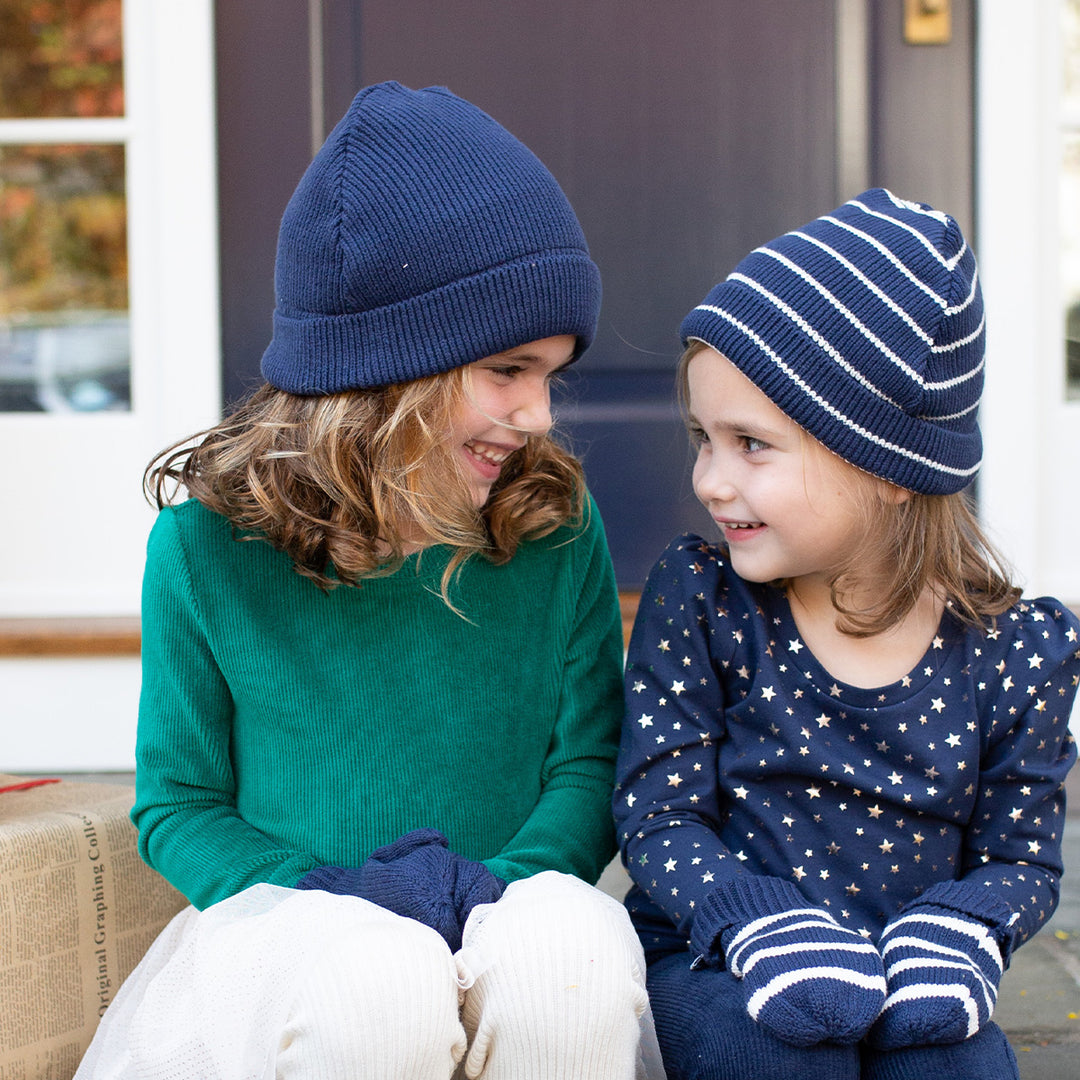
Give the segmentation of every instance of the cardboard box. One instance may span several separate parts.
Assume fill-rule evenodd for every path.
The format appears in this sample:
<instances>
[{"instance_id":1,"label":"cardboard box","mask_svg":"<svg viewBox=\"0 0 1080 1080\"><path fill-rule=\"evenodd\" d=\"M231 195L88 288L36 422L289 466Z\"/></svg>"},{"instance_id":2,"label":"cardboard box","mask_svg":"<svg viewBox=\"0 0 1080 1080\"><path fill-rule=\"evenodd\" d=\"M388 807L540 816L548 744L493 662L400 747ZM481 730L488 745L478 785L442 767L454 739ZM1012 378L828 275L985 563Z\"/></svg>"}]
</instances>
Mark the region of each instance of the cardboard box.
<instances>
[{"instance_id":1,"label":"cardboard box","mask_svg":"<svg viewBox=\"0 0 1080 1080\"><path fill-rule=\"evenodd\" d=\"M134 787L0 775L0 1080L66 1080L73 1075L107 1006L161 929L188 902L141 859L136 848L136 831L129 818Z\"/></svg>"}]
</instances>

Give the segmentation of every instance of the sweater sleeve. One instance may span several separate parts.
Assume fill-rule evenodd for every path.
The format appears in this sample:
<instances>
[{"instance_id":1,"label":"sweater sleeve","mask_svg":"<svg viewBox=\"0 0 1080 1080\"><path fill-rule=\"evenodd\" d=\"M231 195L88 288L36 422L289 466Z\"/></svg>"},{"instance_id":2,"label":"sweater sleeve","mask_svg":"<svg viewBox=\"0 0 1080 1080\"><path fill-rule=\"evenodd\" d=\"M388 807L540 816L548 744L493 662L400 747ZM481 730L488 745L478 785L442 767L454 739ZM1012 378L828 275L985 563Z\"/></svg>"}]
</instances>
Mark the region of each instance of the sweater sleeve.
<instances>
[{"instance_id":1,"label":"sweater sleeve","mask_svg":"<svg viewBox=\"0 0 1080 1080\"><path fill-rule=\"evenodd\" d=\"M149 539L142 598L142 682L136 750L136 800L132 811L142 857L200 909L258 882L290 886L319 863L307 853L285 849L245 821L238 811L230 754L233 708L230 692L213 654L174 511L167 509L160 514Z\"/></svg>"},{"instance_id":2,"label":"sweater sleeve","mask_svg":"<svg viewBox=\"0 0 1080 1080\"><path fill-rule=\"evenodd\" d=\"M541 792L535 807L502 851L484 862L498 876L510 882L549 869L570 873L594 884L615 850L610 801L621 711L622 642L621 621L613 569L599 513L591 499L587 505L588 520L583 532L571 542L573 573L561 582L559 595L537 597L537 603L566 606L568 617L559 702L552 738L542 767Z\"/></svg>"},{"instance_id":3,"label":"sweater sleeve","mask_svg":"<svg viewBox=\"0 0 1080 1080\"><path fill-rule=\"evenodd\" d=\"M715 640L710 610L718 601L721 567L717 553L697 537L687 536L675 540L656 563L643 591L629 649L625 681L626 708L613 805L623 861L635 882L684 934L689 932L696 906L720 884L742 874L737 853L732 853L720 840L719 831L726 800L719 786L718 749L725 736L724 694L721 675L725 663L724 642Z\"/></svg>"},{"instance_id":4,"label":"sweater sleeve","mask_svg":"<svg viewBox=\"0 0 1080 1080\"><path fill-rule=\"evenodd\" d=\"M983 726L979 789L965 839L963 880L993 892L1015 914L1015 944L1020 944L1037 931L1056 909L1062 865L1061 843L1065 814L1064 780L1078 756L1068 720L1080 677L1079 623L1057 600L1025 601L1000 618L981 648L986 675L978 688L986 696L979 713L993 715Z\"/></svg>"}]
</instances>

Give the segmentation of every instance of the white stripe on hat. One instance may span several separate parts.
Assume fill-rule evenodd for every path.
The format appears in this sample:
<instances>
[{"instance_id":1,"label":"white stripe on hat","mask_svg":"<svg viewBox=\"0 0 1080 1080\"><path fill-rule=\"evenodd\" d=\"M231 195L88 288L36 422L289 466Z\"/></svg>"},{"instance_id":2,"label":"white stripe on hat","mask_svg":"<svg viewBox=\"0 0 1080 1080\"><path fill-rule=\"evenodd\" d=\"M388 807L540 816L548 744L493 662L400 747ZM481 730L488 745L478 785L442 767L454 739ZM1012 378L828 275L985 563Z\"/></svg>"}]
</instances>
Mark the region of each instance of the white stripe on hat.
<instances>
[{"instance_id":1,"label":"white stripe on hat","mask_svg":"<svg viewBox=\"0 0 1080 1080\"><path fill-rule=\"evenodd\" d=\"M957 252L947 260L921 231L899 218L873 209L857 199L853 199L847 204L858 208L868 215L880 219L903 229L915 237L938 262L950 272L955 268L967 250L966 239ZM943 224L947 224L947 217L937 212L926 212L915 204L904 201L898 201L891 193L887 193L896 205L933 218Z\"/></svg>"},{"instance_id":2,"label":"white stripe on hat","mask_svg":"<svg viewBox=\"0 0 1080 1080\"><path fill-rule=\"evenodd\" d=\"M900 318L904 321L915 334L928 345L933 345L933 337L920 327L909 314L849 260L826 243L801 231L795 231L788 234L813 244L831 256L842 265L868 289L872 292Z\"/></svg>"},{"instance_id":3,"label":"white stripe on hat","mask_svg":"<svg viewBox=\"0 0 1080 1080\"><path fill-rule=\"evenodd\" d=\"M810 324L784 301L755 280L737 272L730 275L728 279L742 282L759 293L796 324L845 371L868 390L894 407L901 408L899 404L872 383L868 378L855 368Z\"/></svg>"},{"instance_id":4,"label":"white stripe on hat","mask_svg":"<svg viewBox=\"0 0 1080 1080\"><path fill-rule=\"evenodd\" d=\"M925 390L927 385L924 378L891 349L875 334L845 305L805 269L773 249L761 248L760 253L772 257L801 278L848 320L877 350L905 374L921 390ZM739 280L747 280L740 274Z\"/></svg>"},{"instance_id":5,"label":"white stripe on hat","mask_svg":"<svg viewBox=\"0 0 1080 1080\"><path fill-rule=\"evenodd\" d=\"M978 289L979 279L979 274L977 265L973 265L971 285L967 296L961 303L953 307L945 307L945 315L952 315L957 314L967 308L974 301Z\"/></svg>"}]
</instances>

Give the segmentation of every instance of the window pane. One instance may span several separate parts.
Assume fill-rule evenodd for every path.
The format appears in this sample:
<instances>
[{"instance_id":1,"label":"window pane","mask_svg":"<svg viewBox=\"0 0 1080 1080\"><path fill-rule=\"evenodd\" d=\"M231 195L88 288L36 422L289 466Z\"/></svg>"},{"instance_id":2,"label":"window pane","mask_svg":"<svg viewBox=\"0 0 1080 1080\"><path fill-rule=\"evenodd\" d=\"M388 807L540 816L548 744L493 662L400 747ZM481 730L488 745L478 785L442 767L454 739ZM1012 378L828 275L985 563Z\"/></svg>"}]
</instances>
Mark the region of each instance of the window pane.
<instances>
[{"instance_id":1,"label":"window pane","mask_svg":"<svg viewBox=\"0 0 1080 1080\"><path fill-rule=\"evenodd\" d=\"M1063 105L1066 110L1075 113L1080 110L1080 0L1062 0L1061 8L1062 16L1062 50L1063 64L1062 69Z\"/></svg>"},{"instance_id":2,"label":"window pane","mask_svg":"<svg viewBox=\"0 0 1080 1080\"><path fill-rule=\"evenodd\" d=\"M0 146L0 411L127 409L130 403L126 205L124 178L124 147L117 145Z\"/></svg>"},{"instance_id":3,"label":"window pane","mask_svg":"<svg viewBox=\"0 0 1080 1080\"><path fill-rule=\"evenodd\" d=\"M1062 285L1065 308L1066 381L1067 397L1075 399L1080 398L1080 134L1073 133L1064 136L1060 185L1061 228L1060 232Z\"/></svg>"},{"instance_id":4,"label":"window pane","mask_svg":"<svg viewBox=\"0 0 1080 1080\"><path fill-rule=\"evenodd\" d=\"M124 115L122 61L121 0L0 0L0 118L82 117L112 117Z\"/></svg>"}]
</instances>

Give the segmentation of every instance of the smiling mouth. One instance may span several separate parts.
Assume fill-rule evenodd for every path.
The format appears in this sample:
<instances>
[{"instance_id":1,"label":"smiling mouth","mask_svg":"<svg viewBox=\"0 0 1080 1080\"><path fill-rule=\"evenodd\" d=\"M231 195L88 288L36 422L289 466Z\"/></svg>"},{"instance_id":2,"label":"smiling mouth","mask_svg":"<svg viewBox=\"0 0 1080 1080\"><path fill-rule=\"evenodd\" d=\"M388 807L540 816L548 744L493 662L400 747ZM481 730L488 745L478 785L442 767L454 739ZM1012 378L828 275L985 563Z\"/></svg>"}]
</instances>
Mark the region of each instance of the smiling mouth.
<instances>
[{"instance_id":1,"label":"smiling mouth","mask_svg":"<svg viewBox=\"0 0 1080 1080\"><path fill-rule=\"evenodd\" d=\"M489 444L470 441L465 443L465 447L470 454L487 464L493 466L501 466L513 451Z\"/></svg>"}]
</instances>

